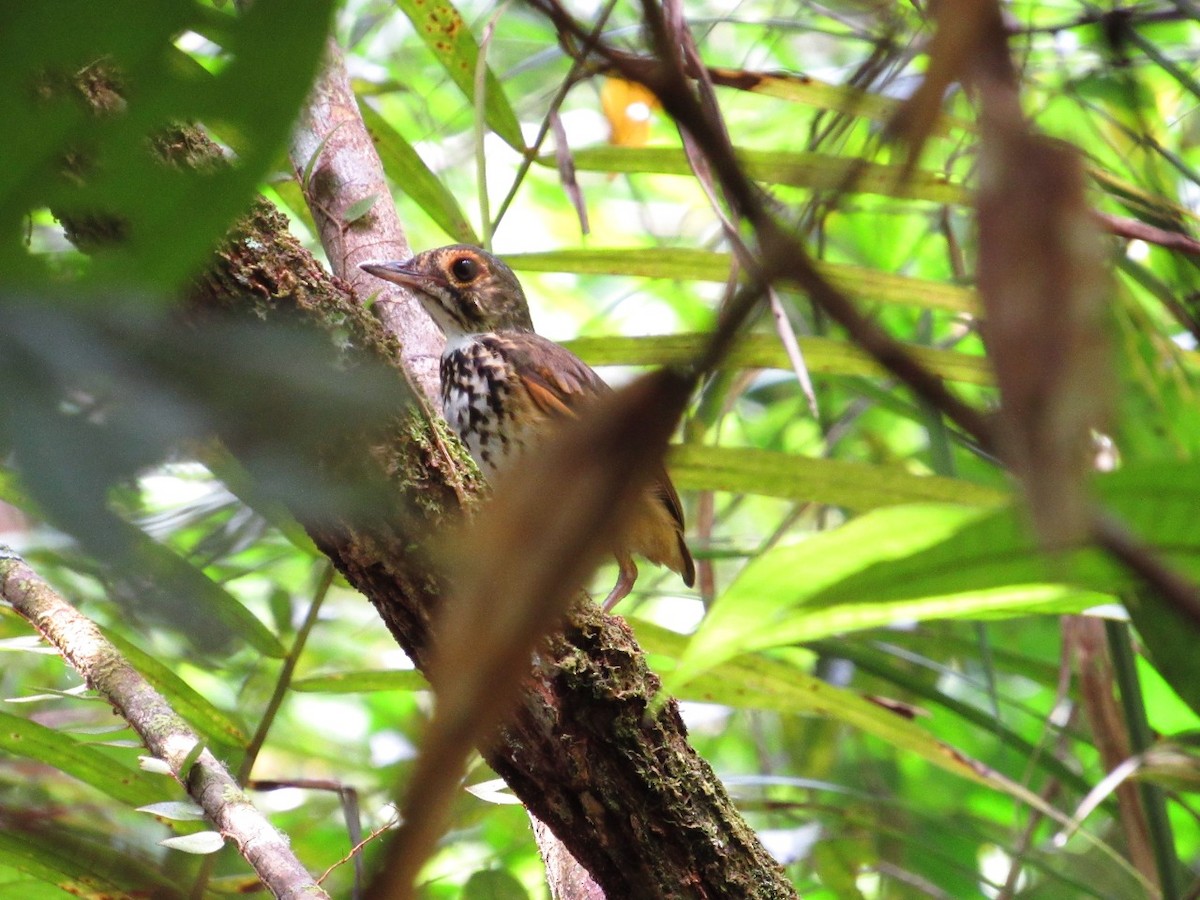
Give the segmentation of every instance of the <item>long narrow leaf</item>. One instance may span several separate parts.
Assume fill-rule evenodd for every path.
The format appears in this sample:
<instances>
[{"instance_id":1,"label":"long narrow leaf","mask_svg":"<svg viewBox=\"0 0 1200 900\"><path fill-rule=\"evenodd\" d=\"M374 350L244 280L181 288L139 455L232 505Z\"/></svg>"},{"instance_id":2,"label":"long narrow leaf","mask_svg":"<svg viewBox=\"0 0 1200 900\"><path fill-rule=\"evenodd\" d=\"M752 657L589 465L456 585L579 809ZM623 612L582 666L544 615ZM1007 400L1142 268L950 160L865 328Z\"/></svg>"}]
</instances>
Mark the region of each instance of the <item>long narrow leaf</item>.
<instances>
[{"instance_id":1,"label":"long narrow leaf","mask_svg":"<svg viewBox=\"0 0 1200 900\"><path fill-rule=\"evenodd\" d=\"M688 248L616 248L612 249L573 249L539 253L508 254L504 260L517 271L562 272L634 276L689 281L726 282L732 267L731 254ZM952 312L975 312L978 306L974 291L968 288L933 280L908 277L845 264L818 263L818 270L844 291L861 300L900 304Z\"/></svg>"},{"instance_id":2,"label":"long narrow leaf","mask_svg":"<svg viewBox=\"0 0 1200 900\"><path fill-rule=\"evenodd\" d=\"M679 488L761 494L794 500L831 504L861 511L886 506L925 501L941 501L975 505L997 505L1009 499L1005 493L957 479L914 475L897 469L834 459L822 459L749 448L718 447L684 444L674 448L669 459L672 478Z\"/></svg>"},{"instance_id":3,"label":"long narrow leaf","mask_svg":"<svg viewBox=\"0 0 1200 900\"><path fill-rule=\"evenodd\" d=\"M961 204L969 201L970 195L965 186L953 182L940 173L921 170L908 173L903 166L863 162L859 160L813 153L745 150L739 155L751 177L765 182L817 190L844 189L849 192L875 194L899 198L925 200L940 204ZM691 169L682 150L662 147L613 147L588 148L577 152L574 157L577 170L636 174L692 175ZM541 157L538 161L544 165L554 165L553 157Z\"/></svg>"},{"instance_id":4,"label":"long narrow leaf","mask_svg":"<svg viewBox=\"0 0 1200 900\"><path fill-rule=\"evenodd\" d=\"M409 196L455 241L478 244L479 240L453 195L428 167L408 141L367 103L360 102L359 107L389 178Z\"/></svg>"},{"instance_id":5,"label":"long narrow leaf","mask_svg":"<svg viewBox=\"0 0 1200 900\"><path fill-rule=\"evenodd\" d=\"M469 100L474 98L474 75L479 54L479 47L462 16L454 6L444 0L396 0L396 4L412 22L419 35L444 68L451 79ZM489 68L485 77L485 114L488 125L507 143L519 152L525 151L519 123L499 81Z\"/></svg>"},{"instance_id":6,"label":"long narrow leaf","mask_svg":"<svg viewBox=\"0 0 1200 900\"><path fill-rule=\"evenodd\" d=\"M134 666L147 682L161 693L175 711L195 729L205 743L216 749L240 750L244 748L248 739L243 724L216 707L184 681L170 668L132 644L110 629L105 629L104 633L130 664Z\"/></svg>"},{"instance_id":7,"label":"long narrow leaf","mask_svg":"<svg viewBox=\"0 0 1200 900\"><path fill-rule=\"evenodd\" d=\"M429 690L429 683L421 673L415 670L381 670L379 671L354 671L330 673L297 680L290 685L291 689L298 692L315 693L369 693L391 691L408 691Z\"/></svg>"},{"instance_id":8,"label":"long narrow leaf","mask_svg":"<svg viewBox=\"0 0 1200 900\"><path fill-rule=\"evenodd\" d=\"M166 789L165 784L155 784L147 776L117 762L97 748L79 742L66 735L27 719L0 712L0 750L51 766L101 791L122 803L134 807L162 799Z\"/></svg>"},{"instance_id":9,"label":"long narrow leaf","mask_svg":"<svg viewBox=\"0 0 1200 900\"><path fill-rule=\"evenodd\" d=\"M592 366L617 365L657 365L686 364L696 359L707 337L698 333L645 337L619 337L579 338L564 344ZM864 352L845 342L827 338L806 337L798 339L809 371L814 374L883 376L883 369ZM989 385L992 381L991 371L984 358L946 350L910 347L911 354L934 373L948 380L978 385ZM749 334L738 341L722 364L730 368L770 368L788 370L791 366L785 350L774 335Z\"/></svg>"}]
</instances>

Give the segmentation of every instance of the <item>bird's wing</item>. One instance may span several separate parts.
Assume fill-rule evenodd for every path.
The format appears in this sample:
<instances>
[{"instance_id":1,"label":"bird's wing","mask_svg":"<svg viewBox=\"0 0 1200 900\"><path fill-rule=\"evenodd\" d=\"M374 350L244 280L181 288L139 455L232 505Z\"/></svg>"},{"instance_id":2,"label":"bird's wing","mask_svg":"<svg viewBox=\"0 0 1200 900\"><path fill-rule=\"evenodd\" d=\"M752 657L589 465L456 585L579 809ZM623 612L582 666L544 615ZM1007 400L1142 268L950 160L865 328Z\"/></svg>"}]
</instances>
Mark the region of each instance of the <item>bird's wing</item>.
<instances>
[{"instance_id":1,"label":"bird's wing","mask_svg":"<svg viewBox=\"0 0 1200 900\"><path fill-rule=\"evenodd\" d=\"M590 367L568 350L534 333L522 333L518 338L505 341L504 354L517 372L535 409L545 417L574 416L581 405L611 390Z\"/></svg>"},{"instance_id":2,"label":"bird's wing","mask_svg":"<svg viewBox=\"0 0 1200 900\"><path fill-rule=\"evenodd\" d=\"M568 350L539 335L521 333L519 340L508 341L504 351L517 371L532 403L546 417L557 417L563 415L575 416L581 404L611 391L609 387L589 366ZM664 467L660 466L654 477L653 490L681 531L684 527L683 511L680 499ZM685 581L690 587L694 580L694 565L681 536L680 541Z\"/></svg>"}]
</instances>

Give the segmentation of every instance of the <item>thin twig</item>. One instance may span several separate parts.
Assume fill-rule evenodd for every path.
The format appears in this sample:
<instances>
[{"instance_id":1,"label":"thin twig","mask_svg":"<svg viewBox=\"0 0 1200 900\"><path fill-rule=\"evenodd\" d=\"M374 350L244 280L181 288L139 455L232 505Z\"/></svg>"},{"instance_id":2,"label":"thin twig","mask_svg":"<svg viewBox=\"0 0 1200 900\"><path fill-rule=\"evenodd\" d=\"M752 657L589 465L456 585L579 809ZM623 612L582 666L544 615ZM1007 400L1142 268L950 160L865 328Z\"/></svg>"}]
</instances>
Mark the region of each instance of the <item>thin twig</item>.
<instances>
[{"instance_id":1,"label":"thin twig","mask_svg":"<svg viewBox=\"0 0 1200 900\"><path fill-rule=\"evenodd\" d=\"M473 73L475 144L477 187L481 231L480 236L483 248L490 250L493 231L491 226L486 164L485 143L487 132L486 110L487 88L487 52L498 21L509 6L506 1L488 21L482 32L475 69Z\"/></svg>"},{"instance_id":2,"label":"thin twig","mask_svg":"<svg viewBox=\"0 0 1200 900\"><path fill-rule=\"evenodd\" d=\"M1153 550L1138 540L1122 523L1106 513L1100 511L1092 518L1092 535L1094 542L1140 577L1176 610L1190 619L1195 625L1200 626L1200 590L1186 578L1166 564Z\"/></svg>"},{"instance_id":3,"label":"thin twig","mask_svg":"<svg viewBox=\"0 0 1200 900\"><path fill-rule=\"evenodd\" d=\"M722 322L707 352L696 364L702 370L724 354L733 336L724 323L742 321L773 280L785 278L807 292L815 303L849 332L850 338L910 388L986 447L991 445L990 429L981 413L949 391L940 378L927 370L876 323L862 315L846 296L819 273L803 245L776 222L763 204L761 192L743 171L727 137L706 115L687 85L686 75L677 67L667 66L659 60L673 58L661 9L648 1L644 6L646 20L658 50L658 57L639 57L599 44L595 50L630 79L643 84L657 96L664 109L689 132L704 152L728 199L756 230L760 251L751 272L751 284L736 295L722 312ZM529 0L561 31L583 38L585 31L556 0Z\"/></svg>"},{"instance_id":4,"label":"thin twig","mask_svg":"<svg viewBox=\"0 0 1200 900\"><path fill-rule=\"evenodd\" d=\"M493 232L498 228L501 221L515 197L518 190L534 161L552 126L551 118L559 109L584 68L592 48L598 44L604 27L618 0L609 0L599 14L595 24L574 58L572 66L551 100L546 116L533 143L528 149L524 158L518 169L508 193L500 205L491 227Z\"/></svg>"},{"instance_id":5,"label":"thin twig","mask_svg":"<svg viewBox=\"0 0 1200 900\"><path fill-rule=\"evenodd\" d=\"M322 605L332 583L335 572L332 562L325 560L315 592L304 621L298 630L292 647L284 660L274 686L272 695L260 718L259 724L249 744L237 774L238 783L245 784L249 778L255 762L281 705L288 692L297 663L312 629L315 625Z\"/></svg>"},{"instance_id":6,"label":"thin twig","mask_svg":"<svg viewBox=\"0 0 1200 900\"><path fill-rule=\"evenodd\" d=\"M1138 240L1187 254L1200 255L1200 241L1183 233L1164 229L1133 219L1095 211L1094 216L1104 229L1114 235L1132 240Z\"/></svg>"},{"instance_id":7,"label":"thin twig","mask_svg":"<svg viewBox=\"0 0 1200 900\"><path fill-rule=\"evenodd\" d=\"M994 443L991 425L981 412L951 392L940 379L909 354L903 345L857 309L853 302L819 273L802 243L782 228L766 209L760 190L743 170L725 133L708 116L689 88L682 65L668 65L665 61L678 59L663 12L652 0L643 0L643 12L657 52L654 57L636 56L599 43L594 50L629 79L641 83L657 96L664 110L686 129L704 153L725 194L755 230L760 248L758 266L749 269L752 281L725 305L715 336L696 363L697 370L706 371L727 351L737 329L727 326L742 322L773 281L783 277L807 292L815 305L844 328L850 339L928 404L974 438L985 452L992 452ZM1160 561L1153 552L1110 517L1098 513L1091 524L1095 543L1143 578L1163 599L1200 624L1200 591L1184 577ZM555 0L529 0L561 33L583 36L582 26Z\"/></svg>"}]
</instances>

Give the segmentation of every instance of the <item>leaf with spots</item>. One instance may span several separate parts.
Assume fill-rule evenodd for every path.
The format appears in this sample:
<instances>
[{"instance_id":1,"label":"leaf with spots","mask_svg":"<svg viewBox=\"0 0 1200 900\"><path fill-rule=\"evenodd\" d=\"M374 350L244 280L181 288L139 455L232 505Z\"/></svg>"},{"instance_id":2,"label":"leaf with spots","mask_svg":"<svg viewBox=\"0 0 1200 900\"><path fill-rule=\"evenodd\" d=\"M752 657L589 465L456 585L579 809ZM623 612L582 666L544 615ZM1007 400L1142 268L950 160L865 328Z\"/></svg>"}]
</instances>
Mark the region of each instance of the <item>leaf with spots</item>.
<instances>
[{"instance_id":1,"label":"leaf with spots","mask_svg":"<svg viewBox=\"0 0 1200 900\"><path fill-rule=\"evenodd\" d=\"M466 97L473 101L475 72L479 54L479 47L459 11L451 4L442 0L397 0L397 5L411 21L419 35ZM498 80L490 69L486 70L484 111L487 123L505 142L521 153L525 150L518 121Z\"/></svg>"}]
</instances>

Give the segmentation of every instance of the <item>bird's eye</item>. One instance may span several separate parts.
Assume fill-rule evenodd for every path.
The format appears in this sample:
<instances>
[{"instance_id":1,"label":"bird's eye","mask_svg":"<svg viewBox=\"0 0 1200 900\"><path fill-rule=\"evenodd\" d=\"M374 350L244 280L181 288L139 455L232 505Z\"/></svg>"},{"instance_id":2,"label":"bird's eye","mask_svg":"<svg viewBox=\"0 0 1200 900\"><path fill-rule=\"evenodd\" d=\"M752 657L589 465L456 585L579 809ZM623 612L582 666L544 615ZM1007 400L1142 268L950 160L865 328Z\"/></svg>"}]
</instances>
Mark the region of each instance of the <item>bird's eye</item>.
<instances>
[{"instance_id":1,"label":"bird's eye","mask_svg":"<svg viewBox=\"0 0 1200 900\"><path fill-rule=\"evenodd\" d=\"M466 283L475 279L479 273L479 265L473 258L464 256L457 259L451 264L451 271L456 280L460 282Z\"/></svg>"}]
</instances>

